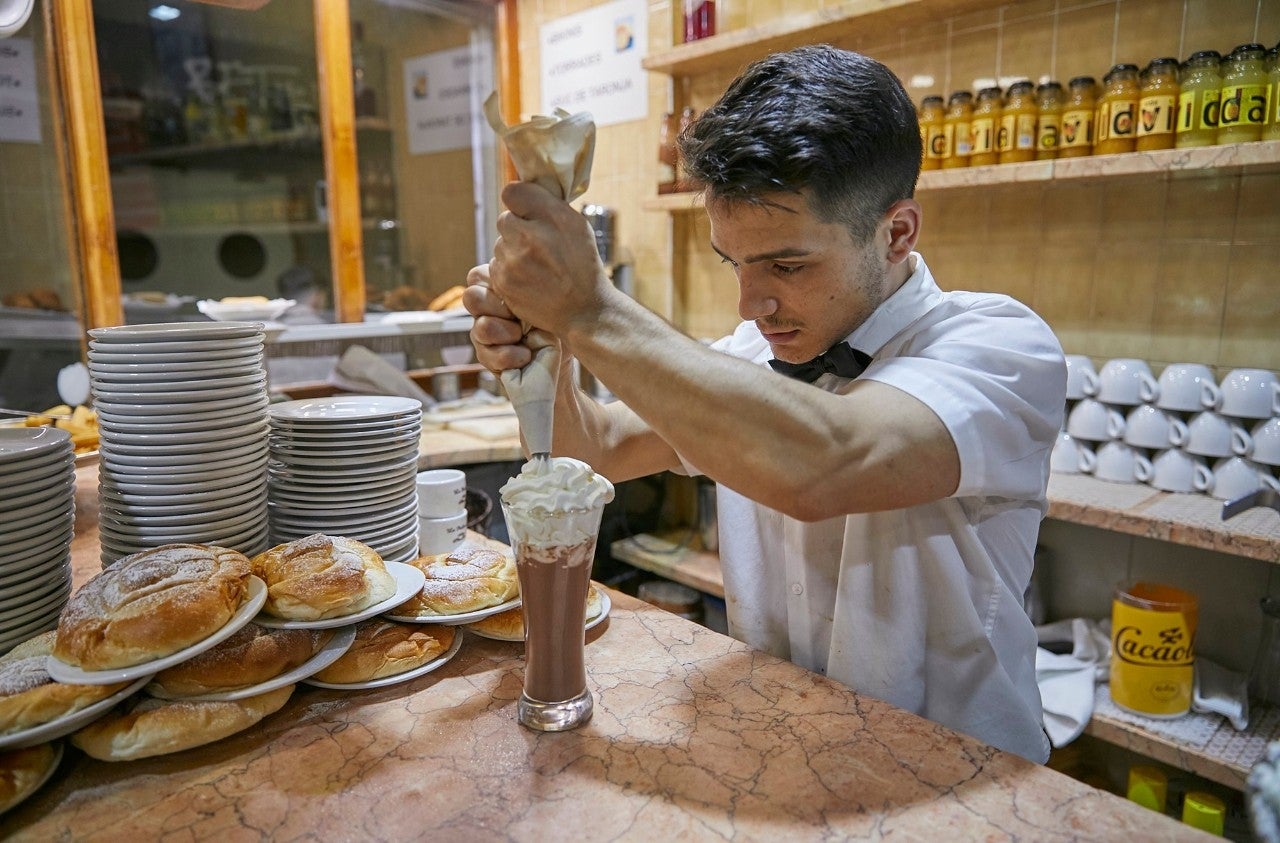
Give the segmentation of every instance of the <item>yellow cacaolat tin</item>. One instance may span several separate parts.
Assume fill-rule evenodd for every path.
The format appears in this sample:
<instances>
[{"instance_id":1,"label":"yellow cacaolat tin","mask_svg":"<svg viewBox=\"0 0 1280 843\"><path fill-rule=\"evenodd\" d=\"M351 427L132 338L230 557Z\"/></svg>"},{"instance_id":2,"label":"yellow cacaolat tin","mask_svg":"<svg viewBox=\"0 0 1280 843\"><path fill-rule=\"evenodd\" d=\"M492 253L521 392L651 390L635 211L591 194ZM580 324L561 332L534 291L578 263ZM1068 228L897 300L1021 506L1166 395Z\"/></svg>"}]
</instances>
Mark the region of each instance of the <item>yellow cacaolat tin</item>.
<instances>
[{"instance_id":1,"label":"yellow cacaolat tin","mask_svg":"<svg viewBox=\"0 0 1280 843\"><path fill-rule=\"evenodd\" d=\"M1195 595L1174 587L1156 583L1138 582L1117 588L1113 599L1112 620L1112 652L1110 666L1110 695L1117 706L1142 715L1159 718L1173 718L1187 714L1191 705L1193 681L1194 643L1197 622L1198 602Z\"/></svg>"}]
</instances>

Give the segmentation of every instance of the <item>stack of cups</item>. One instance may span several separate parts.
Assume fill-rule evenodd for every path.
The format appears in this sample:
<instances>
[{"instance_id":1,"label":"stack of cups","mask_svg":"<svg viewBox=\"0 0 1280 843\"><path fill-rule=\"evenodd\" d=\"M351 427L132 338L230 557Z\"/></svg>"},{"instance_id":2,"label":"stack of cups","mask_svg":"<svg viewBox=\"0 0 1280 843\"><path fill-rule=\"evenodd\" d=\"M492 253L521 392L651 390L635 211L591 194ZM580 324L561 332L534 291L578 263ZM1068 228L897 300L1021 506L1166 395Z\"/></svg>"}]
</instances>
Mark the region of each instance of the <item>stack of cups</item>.
<instances>
[{"instance_id":1,"label":"stack of cups","mask_svg":"<svg viewBox=\"0 0 1280 843\"><path fill-rule=\"evenodd\" d=\"M1068 373L1066 424L1055 445L1050 467L1057 473L1092 473L1100 479L1121 483L1144 483L1162 491L1209 494L1228 501L1265 486L1280 489L1274 470L1280 463L1280 382L1274 372L1258 369L1235 369L1218 385L1209 366L1197 363L1174 363L1165 368L1157 381L1145 361L1130 358L1112 359L1095 372L1088 357L1073 355L1067 357Z\"/></svg>"},{"instance_id":2,"label":"stack of cups","mask_svg":"<svg viewBox=\"0 0 1280 843\"><path fill-rule=\"evenodd\" d=\"M466 475L459 469L435 469L419 472L416 477L418 517L419 556L432 556L446 554L460 546L466 538L467 514L465 506L466 488Z\"/></svg>"}]
</instances>

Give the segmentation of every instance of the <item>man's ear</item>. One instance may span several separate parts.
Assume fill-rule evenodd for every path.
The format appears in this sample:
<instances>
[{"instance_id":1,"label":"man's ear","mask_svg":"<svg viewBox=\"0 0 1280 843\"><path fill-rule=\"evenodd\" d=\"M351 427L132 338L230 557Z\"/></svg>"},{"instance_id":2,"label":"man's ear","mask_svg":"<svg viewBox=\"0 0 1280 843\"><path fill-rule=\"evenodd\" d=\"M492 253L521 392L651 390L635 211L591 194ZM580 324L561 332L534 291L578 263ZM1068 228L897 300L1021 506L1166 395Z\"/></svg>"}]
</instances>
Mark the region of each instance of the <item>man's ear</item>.
<instances>
[{"instance_id":1,"label":"man's ear","mask_svg":"<svg viewBox=\"0 0 1280 843\"><path fill-rule=\"evenodd\" d=\"M888 239L886 258L890 263L900 263L906 260L914 249L920 233L922 210L919 204L913 199L903 199L894 203L886 212L883 219L887 222L886 228Z\"/></svg>"}]
</instances>

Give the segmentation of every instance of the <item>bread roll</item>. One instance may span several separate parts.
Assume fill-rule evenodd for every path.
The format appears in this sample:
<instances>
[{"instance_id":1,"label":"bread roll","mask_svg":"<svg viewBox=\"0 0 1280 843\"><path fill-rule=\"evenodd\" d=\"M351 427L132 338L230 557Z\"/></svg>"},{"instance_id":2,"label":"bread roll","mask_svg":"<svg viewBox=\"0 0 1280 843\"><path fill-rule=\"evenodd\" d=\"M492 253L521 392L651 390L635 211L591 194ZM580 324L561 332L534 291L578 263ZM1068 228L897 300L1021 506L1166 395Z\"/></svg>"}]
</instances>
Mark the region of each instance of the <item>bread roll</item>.
<instances>
[{"instance_id":1,"label":"bread roll","mask_svg":"<svg viewBox=\"0 0 1280 843\"><path fill-rule=\"evenodd\" d=\"M483 635L512 640L524 640L523 607L516 607L465 625L469 629L473 629ZM595 587L590 586L586 600L584 624L599 616L602 610L600 594Z\"/></svg>"},{"instance_id":2,"label":"bread roll","mask_svg":"<svg viewBox=\"0 0 1280 843\"><path fill-rule=\"evenodd\" d=\"M273 616L289 620L320 620L353 614L393 596L396 589L395 580L387 571L381 557L371 548L353 539L315 534L272 548L252 558L252 571L268 585L268 597L263 610Z\"/></svg>"},{"instance_id":3,"label":"bread roll","mask_svg":"<svg viewBox=\"0 0 1280 843\"><path fill-rule=\"evenodd\" d=\"M465 288L463 285L454 285L434 298L429 304L428 309L435 311L439 311L457 308L462 306L462 299Z\"/></svg>"},{"instance_id":4,"label":"bread roll","mask_svg":"<svg viewBox=\"0 0 1280 843\"><path fill-rule=\"evenodd\" d=\"M208 744L244 730L281 708L289 698L295 686L288 685L273 691L236 701L164 701L148 697L134 697L132 702L70 736L71 743L92 757L106 761L131 760L176 752Z\"/></svg>"},{"instance_id":5,"label":"bread roll","mask_svg":"<svg viewBox=\"0 0 1280 843\"><path fill-rule=\"evenodd\" d=\"M383 306L390 310L399 311L419 311L428 309L431 299L423 292L411 286L401 285L385 293L383 300Z\"/></svg>"},{"instance_id":6,"label":"bread roll","mask_svg":"<svg viewBox=\"0 0 1280 843\"><path fill-rule=\"evenodd\" d=\"M299 666L314 656L332 638L333 630L271 629L251 623L211 649L155 675L145 690L155 690L168 697L184 697L238 690L265 682Z\"/></svg>"},{"instance_id":7,"label":"bread roll","mask_svg":"<svg viewBox=\"0 0 1280 843\"><path fill-rule=\"evenodd\" d=\"M168 656L200 641L222 628L242 605L247 597L250 572L249 559L233 549L194 544L171 544L131 554L95 576L71 597L60 618L53 655L63 662L91 671L128 667Z\"/></svg>"},{"instance_id":8,"label":"bread roll","mask_svg":"<svg viewBox=\"0 0 1280 843\"><path fill-rule=\"evenodd\" d=\"M52 743L43 743L32 747L0 752L0 814L17 805L31 795L46 778L58 758L57 747Z\"/></svg>"},{"instance_id":9,"label":"bread roll","mask_svg":"<svg viewBox=\"0 0 1280 843\"><path fill-rule=\"evenodd\" d=\"M124 682L102 685L65 684L54 681L46 671L46 657L52 653L56 632L49 631L19 644L0 658L0 735L7 735L35 727L80 710L119 691L128 684Z\"/></svg>"},{"instance_id":10,"label":"bread roll","mask_svg":"<svg viewBox=\"0 0 1280 843\"><path fill-rule=\"evenodd\" d=\"M436 658L449 649L457 632L453 627L446 626L397 623L377 618L358 623L356 637L350 648L336 661L313 676L316 680L336 684L355 684L410 671Z\"/></svg>"},{"instance_id":11,"label":"bread roll","mask_svg":"<svg viewBox=\"0 0 1280 843\"><path fill-rule=\"evenodd\" d=\"M512 599L520 592L514 559L496 550L478 545L465 544L449 553L419 558L411 563L423 570L426 580L420 593L394 610L393 614L418 617L449 616L491 607Z\"/></svg>"}]
</instances>

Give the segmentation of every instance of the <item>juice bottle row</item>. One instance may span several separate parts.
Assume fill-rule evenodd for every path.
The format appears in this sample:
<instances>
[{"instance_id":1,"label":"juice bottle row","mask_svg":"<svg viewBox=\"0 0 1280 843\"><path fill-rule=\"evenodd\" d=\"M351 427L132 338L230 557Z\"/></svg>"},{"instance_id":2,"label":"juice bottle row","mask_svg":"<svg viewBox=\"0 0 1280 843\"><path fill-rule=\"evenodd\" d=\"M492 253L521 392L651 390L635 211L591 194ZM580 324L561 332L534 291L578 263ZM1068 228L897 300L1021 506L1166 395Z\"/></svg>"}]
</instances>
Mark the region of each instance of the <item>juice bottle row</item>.
<instances>
[{"instance_id":1,"label":"juice bottle row","mask_svg":"<svg viewBox=\"0 0 1280 843\"><path fill-rule=\"evenodd\" d=\"M956 91L944 102L941 96L925 97L918 110L924 153L922 169L929 170L1263 140L1280 139L1280 44L1268 51L1262 44L1243 44L1224 57L1214 50L1198 51L1181 63L1175 58L1153 58L1141 72L1135 64L1116 64L1105 74L1101 87L1093 76L1072 77L1066 88L1054 80L1035 85L1026 78L1012 83L1006 91L992 85L976 92Z\"/></svg>"}]
</instances>

